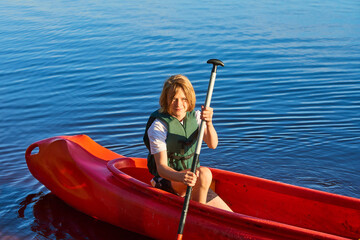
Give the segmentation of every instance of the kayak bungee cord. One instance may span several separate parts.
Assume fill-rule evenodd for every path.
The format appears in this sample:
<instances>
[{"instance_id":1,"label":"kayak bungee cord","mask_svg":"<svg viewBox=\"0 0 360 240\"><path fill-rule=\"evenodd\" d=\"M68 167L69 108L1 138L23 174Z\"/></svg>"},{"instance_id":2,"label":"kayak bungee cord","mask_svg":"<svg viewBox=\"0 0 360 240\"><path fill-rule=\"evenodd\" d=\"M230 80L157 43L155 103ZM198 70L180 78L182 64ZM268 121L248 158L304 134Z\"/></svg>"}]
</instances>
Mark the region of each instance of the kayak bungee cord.
<instances>
[{"instance_id":1,"label":"kayak bungee cord","mask_svg":"<svg viewBox=\"0 0 360 240\"><path fill-rule=\"evenodd\" d=\"M211 74L207 92L205 104L205 108L210 106L216 75L217 67L219 65L224 66L224 64L221 60L215 59L211 59L206 62L209 64L213 64L213 66ZM185 223L189 205L189 203L192 191L192 187L188 185L185 197L181 216L178 231L177 240L182 240L183 235L183 231ZM195 152L192 164L191 170L194 174L195 173L197 164L198 164L204 132L205 130L205 122L203 119L201 122L199 134Z\"/></svg>"}]
</instances>

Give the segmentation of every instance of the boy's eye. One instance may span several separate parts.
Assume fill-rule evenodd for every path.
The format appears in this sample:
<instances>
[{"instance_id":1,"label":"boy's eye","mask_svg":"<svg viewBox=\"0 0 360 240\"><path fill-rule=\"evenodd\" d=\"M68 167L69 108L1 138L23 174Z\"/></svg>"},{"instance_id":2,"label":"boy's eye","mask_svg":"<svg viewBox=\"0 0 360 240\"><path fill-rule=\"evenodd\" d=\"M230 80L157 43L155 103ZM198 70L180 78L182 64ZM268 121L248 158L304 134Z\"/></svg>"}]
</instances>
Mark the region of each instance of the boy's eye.
<instances>
[{"instance_id":1,"label":"boy's eye","mask_svg":"<svg viewBox=\"0 0 360 240\"><path fill-rule=\"evenodd\" d=\"M181 101L185 102L189 101L185 98L182 98ZM179 99L174 99L176 98L172 99L172 102L174 102Z\"/></svg>"}]
</instances>

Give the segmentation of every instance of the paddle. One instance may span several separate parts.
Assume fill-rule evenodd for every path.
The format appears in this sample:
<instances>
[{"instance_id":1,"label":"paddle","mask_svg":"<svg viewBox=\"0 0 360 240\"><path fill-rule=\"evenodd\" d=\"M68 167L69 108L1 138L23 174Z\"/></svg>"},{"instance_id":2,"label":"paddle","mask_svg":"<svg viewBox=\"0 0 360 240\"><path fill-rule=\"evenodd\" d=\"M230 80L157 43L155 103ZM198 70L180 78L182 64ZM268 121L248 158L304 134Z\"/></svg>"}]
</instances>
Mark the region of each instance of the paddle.
<instances>
[{"instance_id":1,"label":"paddle","mask_svg":"<svg viewBox=\"0 0 360 240\"><path fill-rule=\"evenodd\" d=\"M206 62L213 65L208 88L205 104L205 108L210 106L216 75L217 67L219 65L224 66L223 62L217 59L211 59ZM181 240L183 235L183 231L185 223L189 205L189 203L192 191L192 187L188 186L187 189L183 206L182 214L180 220L178 231L177 240ZM192 164L191 170L194 174L195 173L197 164L198 164L201 147L203 141L203 137L205 129L205 122L203 119L201 122L199 134L195 152Z\"/></svg>"}]
</instances>

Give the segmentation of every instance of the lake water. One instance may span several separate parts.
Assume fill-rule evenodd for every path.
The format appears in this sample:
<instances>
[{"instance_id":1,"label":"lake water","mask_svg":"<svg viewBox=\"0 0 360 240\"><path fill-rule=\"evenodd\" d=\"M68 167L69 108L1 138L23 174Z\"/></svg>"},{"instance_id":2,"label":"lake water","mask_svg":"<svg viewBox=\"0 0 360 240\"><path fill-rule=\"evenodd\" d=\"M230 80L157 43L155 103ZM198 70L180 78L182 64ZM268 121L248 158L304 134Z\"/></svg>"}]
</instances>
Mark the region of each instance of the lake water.
<instances>
[{"instance_id":1,"label":"lake water","mask_svg":"<svg viewBox=\"0 0 360 240\"><path fill-rule=\"evenodd\" d=\"M24 157L25 149L35 141L58 135L86 134L102 145L125 156L144 157L148 154L141 140L149 113L158 108L158 100L164 80L171 75L181 73L190 77L197 94L197 108L204 103L211 67L205 62L211 58L221 59L225 64L225 68L219 67L213 96L214 124L218 132L220 142L216 151L203 147L200 159L203 165L219 168L328 192L360 198L360 2L356 0L337 0L245 1L239 0L221 1L135 1L3 0L0 4L0 144L0 239L115 239L147 239L138 235L96 220L73 209L52 194L29 173Z\"/></svg>"}]
</instances>

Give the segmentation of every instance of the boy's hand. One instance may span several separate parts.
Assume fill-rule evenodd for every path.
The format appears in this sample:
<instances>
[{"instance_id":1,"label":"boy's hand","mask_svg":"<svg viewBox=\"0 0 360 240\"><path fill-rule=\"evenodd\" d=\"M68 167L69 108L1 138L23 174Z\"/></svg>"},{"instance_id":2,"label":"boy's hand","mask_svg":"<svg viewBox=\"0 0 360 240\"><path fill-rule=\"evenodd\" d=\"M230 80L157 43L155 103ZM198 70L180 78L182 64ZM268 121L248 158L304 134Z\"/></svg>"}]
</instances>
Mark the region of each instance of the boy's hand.
<instances>
[{"instance_id":1,"label":"boy's hand","mask_svg":"<svg viewBox=\"0 0 360 240\"><path fill-rule=\"evenodd\" d=\"M201 119L205 121L206 121L207 124L211 124L212 122L213 112L213 108L209 107L207 107L201 106Z\"/></svg>"}]
</instances>

